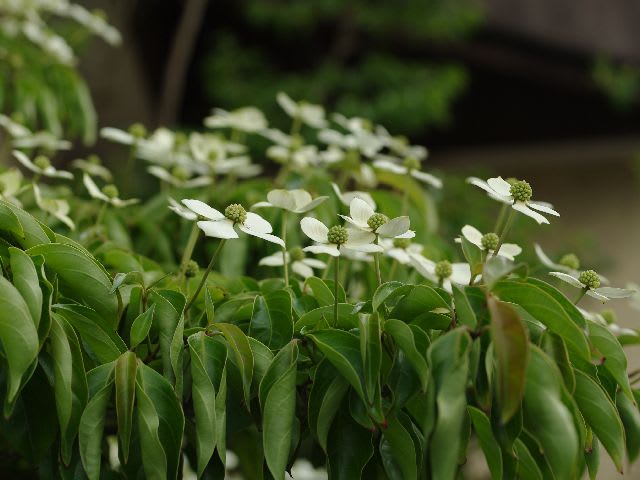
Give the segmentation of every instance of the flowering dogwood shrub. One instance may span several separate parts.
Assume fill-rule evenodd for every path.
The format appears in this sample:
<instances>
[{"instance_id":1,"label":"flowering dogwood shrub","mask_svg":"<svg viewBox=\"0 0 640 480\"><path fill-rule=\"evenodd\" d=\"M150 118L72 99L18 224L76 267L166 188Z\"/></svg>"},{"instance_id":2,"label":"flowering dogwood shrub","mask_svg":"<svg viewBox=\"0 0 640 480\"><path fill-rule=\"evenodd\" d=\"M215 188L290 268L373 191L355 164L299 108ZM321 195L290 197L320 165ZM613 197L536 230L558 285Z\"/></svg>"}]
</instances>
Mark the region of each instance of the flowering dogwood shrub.
<instances>
[{"instance_id":1,"label":"flowering dogwood shrub","mask_svg":"<svg viewBox=\"0 0 640 480\"><path fill-rule=\"evenodd\" d=\"M640 453L640 392L628 375L624 345L640 343L637 331L619 327L609 314L580 308L585 294L602 302L629 297L637 305L633 289L615 288L572 254L554 262L536 245L540 266L551 274L534 276L517 257L532 245L508 243L515 216L524 216L550 229L560 214L549 204L533 200L535 188L523 179L469 178L468 195L482 195L477 186L498 202L496 232L483 232L467 224L456 238L438 238L433 191L448 185L424 167L427 151L364 119L327 115L321 106L293 100L283 93L277 100L292 121L288 133L271 127L258 109L216 110L205 121L207 132L104 128L102 137L122 145L126 175L116 187L112 173L95 155L74 161L69 170L55 165L55 142L46 147L13 144L16 166L0 174L0 389L4 409L0 425L3 450L15 469L35 469L43 477L178 479L189 468L204 478L286 478L286 472L325 468L329 478L460 479L469 450L480 446L493 479L596 478L601 453L608 454L621 472ZM133 174L144 161L144 181L156 190L149 196ZM445 243L456 247L453 257L438 248Z\"/></svg>"}]
</instances>

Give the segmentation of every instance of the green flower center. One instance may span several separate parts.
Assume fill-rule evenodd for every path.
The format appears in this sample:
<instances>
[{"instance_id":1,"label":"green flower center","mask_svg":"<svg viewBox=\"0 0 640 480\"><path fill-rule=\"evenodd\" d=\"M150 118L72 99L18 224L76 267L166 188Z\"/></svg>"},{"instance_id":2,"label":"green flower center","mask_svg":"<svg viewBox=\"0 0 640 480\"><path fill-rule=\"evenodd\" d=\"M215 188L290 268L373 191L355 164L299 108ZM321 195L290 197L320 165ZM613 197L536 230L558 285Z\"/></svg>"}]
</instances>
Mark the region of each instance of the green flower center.
<instances>
[{"instance_id":1,"label":"green flower center","mask_svg":"<svg viewBox=\"0 0 640 480\"><path fill-rule=\"evenodd\" d=\"M407 248L411 245L411 239L405 238L397 238L393 240L393 246L396 248L406 249Z\"/></svg>"},{"instance_id":2,"label":"green flower center","mask_svg":"<svg viewBox=\"0 0 640 480\"><path fill-rule=\"evenodd\" d=\"M112 184L107 184L109 185L105 185L102 189L102 193L104 193L107 197L111 199L116 198L119 196L119 192L117 187L116 186Z\"/></svg>"},{"instance_id":3,"label":"green flower center","mask_svg":"<svg viewBox=\"0 0 640 480\"><path fill-rule=\"evenodd\" d=\"M449 278L452 274L452 264L448 261L444 260L439 262L435 266L435 274L438 278L443 279Z\"/></svg>"},{"instance_id":4,"label":"green flower center","mask_svg":"<svg viewBox=\"0 0 640 480\"><path fill-rule=\"evenodd\" d=\"M529 201L532 197L532 189L529 183L523 180L520 180L513 183L510 188L510 193L515 201L524 202Z\"/></svg>"},{"instance_id":5,"label":"green flower center","mask_svg":"<svg viewBox=\"0 0 640 480\"><path fill-rule=\"evenodd\" d=\"M301 247L295 247L289 251L290 256L292 261L300 261L304 259L305 258L305 254Z\"/></svg>"},{"instance_id":6,"label":"green flower center","mask_svg":"<svg viewBox=\"0 0 640 480\"><path fill-rule=\"evenodd\" d=\"M420 169L420 161L416 158L411 156L404 159L403 165L407 168L411 170L416 170Z\"/></svg>"},{"instance_id":7,"label":"green flower center","mask_svg":"<svg viewBox=\"0 0 640 480\"><path fill-rule=\"evenodd\" d=\"M349 235L347 230L345 227L337 225L330 228L328 232L328 243L340 245L344 244L348 241Z\"/></svg>"},{"instance_id":8,"label":"green flower center","mask_svg":"<svg viewBox=\"0 0 640 480\"><path fill-rule=\"evenodd\" d=\"M174 166L171 171L171 175L181 181L186 181L190 177L189 173L187 169L181 166Z\"/></svg>"},{"instance_id":9,"label":"green flower center","mask_svg":"<svg viewBox=\"0 0 640 480\"><path fill-rule=\"evenodd\" d=\"M43 155L40 155L35 158L34 163L39 169L44 170L51 166L51 163L49 158Z\"/></svg>"},{"instance_id":10,"label":"green flower center","mask_svg":"<svg viewBox=\"0 0 640 480\"><path fill-rule=\"evenodd\" d=\"M243 224L246 220L247 214L246 210L239 204L232 204L227 206L224 213L225 217L231 220L235 223Z\"/></svg>"},{"instance_id":11,"label":"green flower center","mask_svg":"<svg viewBox=\"0 0 640 480\"><path fill-rule=\"evenodd\" d=\"M175 149L177 149L182 146L187 144L188 140L188 139L187 135L183 132L176 132L174 138L174 145Z\"/></svg>"},{"instance_id":12,"label":"green flower center","mask_svg":"<svg viewBox=\"0 0 640 480\"><path fill-rule=\"evenodd\" d=\"M495 233L491 232L486 234L482 236L481 243L483 249L488 250L494 250L498 247L499 241L499 236Z\"/></svg>"},{"instance_id":13,"label":"green flower center","mask_svg":"<svg viewBox=\"0 0 640 480\"><path fill-rule=\"evenodd\" d=\"M368 226L374 231L375 231L381 226L388 222L388 217L383 214L379 213L376 213L369 217L367 221Z\"/></svg>"},{"instance_id":14,"label":"green flower center","mask_svg":"<svg viewBox=\"0 0 640 480\"><path fill-rule=\"evenodd\" d=\"M560 265L564 266L573 270L578 270L580 267L580 261L576 254L570 253L569 254L565 254L559 261Z\"/></svg>"},{"instance_id":15,"label":"green flower center","mask_svg":"<svg viewBox=\"0 0 640 480\"><path fill-rule=\"evenodd\" d=\"M95 154L90 154L87 158L87 162L93 165L100 165L103 163L102 162L99 156Z\"/></svg>"},{"instance_id":16,"label":"green flower center","mask_svg":"<svg viewBox=\"0 0 640 480\"><path fill-rule=\"evenodd\" d=\"M601 283L599 275L593 270L586 270L581 273L578 279L581 283L583 283L586 287L590 289L594 289L599 287Z\"/></svg>"},{"instance_id":17,"label":"green flower center","mask_svg":"<svg viewBox=\"0 0 640 480\"><path fill-rule=\"evenodd\" d=\"M199 270L199 266L196 261L192 260L191 260L186 264L185 275L188 279L194 277L198 274Z\"/></svg>"},{"instance_id":18,"label":"green flower center","mask_svg":"<svg viewBox=\"0 0 640 480\"><path fill-rule=\"evenodd\" d=\"M147 135L147 131L145 126L143 124L139 123L135 123L130 126L128 130L130 134L136 138L143 138Z\"/></svg>"}]
</instances>

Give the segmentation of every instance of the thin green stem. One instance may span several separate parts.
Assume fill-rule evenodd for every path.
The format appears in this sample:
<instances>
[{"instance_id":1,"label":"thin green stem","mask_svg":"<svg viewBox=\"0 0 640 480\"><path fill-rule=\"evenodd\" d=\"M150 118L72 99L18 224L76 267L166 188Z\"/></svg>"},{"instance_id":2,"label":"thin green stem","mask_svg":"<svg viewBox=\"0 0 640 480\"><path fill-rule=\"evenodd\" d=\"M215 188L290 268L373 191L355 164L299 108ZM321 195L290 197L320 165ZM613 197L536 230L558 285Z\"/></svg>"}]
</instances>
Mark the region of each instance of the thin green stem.
<instances>
[{"instance_id":1,"label":"thin green stem","mask_svg":"<svg viewBox=\"0 0 640 480\"><path fill-rule=\"evenodd\" d=\"M511 227L516 214L516 210L511 207L503 229L502 230L498 244L496 248L492 253L491 256L486 259L488 260L496 256L504 242Z\"/></svg>"},{"instance_id":2,"label":"thin green stem","mask_svg":"<svg viewBox=\"0 0 640 480\"><path fill-rule=\"evenodd\" d=\"M403 193L402 204L401 215L404 216L408 215L409 211L409 189L405 188ZM410 176L410 170L407 174L408 179Z\"/></svg>"},{"instance_id":3,"label":"thin green stem","mask_svg":"<svg viewBox=\"0 0 640 480\"><path fill-rule=\"evenodd\" d=\"M94 225L95 228L99 227L101 224L108 205L108 203L107 202L103 202L97 215L95 224Z\"/></svg>"},{"instance_id":4,"label":"thin green stem","mask_svg":"<svg viewBox=\"0 0 640 480\"><path fill-rule=\"evenodd\" d=\"M582 288L578 296L574 302L573 301L574 305L577 305L579 302L585 295L589 289L587 288L589 287L584 287L586 288Z\"/></svg>"},{"instance_id":5,"label":"thin green stem","mask_svg":"<svg viewBox=\"0 0 640 480\"><path fill-rule=\"evenodd\" d=\"M390 281L394 279L395 275L399 262L395 259L394 259L390 268L388 277Z\"/></svg>"},{"instance_id":6,"label":"thin green stem","mask_svg":"<svg viewBox=\"0 0 640 480\"><path fill-rule=\"evenodd\" d=\"M322 275L321 279L324 280L328 277L329 270L331 269L334 259L334 257L330 256L329 257L328 261L327 259L327 264L325 269Z\"/></svg>"},{"instance_id":7,"label":"thin green stem","mask_svg":"<svg viewBox=\"0 0 640 480\"><path fill-rule=\"evenodd\" d=\"M180 278L184 277L188 264L191 259L199 234L200 229L197 225L197 222L194 222L182 256L180 265L179 274Z\"/></svg>"},{"instance_id":8,"label":"thin green stem","mask_svg":"<svg viewBox=\"0 0 640 480\"><path fill-rule=\"evenodd\" d=\"M184 311L187 312L192 305L206 282L207 278L213 267L222 249L226 242L226 239L221 239L219 244L213 255L209 264L196 290L187 304Z\"/></svg>"},{"instance_id":9,"label":"thin green stem","mask_svg":"<svg viewBox=\"0 0 640 480\"><path fill-rule=\"evenodd\" d=\"M287 229L288 211L283 209L282 222L282 238L284 245L282 249L282 254L284 273L284 277L285 287L289 287L289 275L287 258L287 247L286 249L287 241Z\"/></svg>"},{"instance_id":10,"label":"thin green stem","mask_svg":"<svg viewBox=\"0 0 640 480\"><path fill-rule=\"evenodd\" d=\"M498 235L503 225L505 218L506 213L507 215L507 210L509 207L509 205L504 203L502 205L493 230Z\"/></svg>"},{"instance_id":11,"label":"thin green stem","mask_svg":"<svg viewBox=\"0 0 640 480\"><path fill-rule=\"evenodd\" d=\"M335 261L334 284L334 326L338 326L338 301L339 279L339 264L340 256L335 257Z\"/></svg>"},{"instance_id":12,"label":"thin green stem","mask_svg":"<svg viewBox=\"0 0 640 480\"><path fill-rule=\"evenodd\" d=\"M377 281L377 286L380 286L382 282L380 266L379 252L375 252L374 255L374 263ZM375 244L377 245L379 240L378 239L378 235L376 235Z\"/></svg>"}]
</instances>

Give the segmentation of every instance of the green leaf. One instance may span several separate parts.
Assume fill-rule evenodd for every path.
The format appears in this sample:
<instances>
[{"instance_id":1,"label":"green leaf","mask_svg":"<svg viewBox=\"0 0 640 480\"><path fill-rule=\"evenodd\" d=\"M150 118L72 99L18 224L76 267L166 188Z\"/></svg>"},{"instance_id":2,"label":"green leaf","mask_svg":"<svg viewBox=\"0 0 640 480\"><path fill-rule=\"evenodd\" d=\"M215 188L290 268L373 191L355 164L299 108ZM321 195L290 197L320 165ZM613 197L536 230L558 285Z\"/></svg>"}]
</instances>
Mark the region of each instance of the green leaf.
<instances>
[{"instance_id":1,"label":"green leaf","mask_svg":"<svg viewBox=\"0 0 640 480\"><path fill-rule=\"evenodd\" d=\"M394 340L400 349L404 353L414 369L420 380L422 391L426 391L429 380L429 368L424 355L418 351L414 334L411 328L403 322L393 319L384 321L384 329Z\"/></svg>"},{"instance_id":2,"label":"green leaf","mask_svg":"<svg viewBox=\"0 0 640 480\"><path fill-rule=\"evenodd\" d=\"M56 272L61 289L65 295L91 307L114 329L118 320L118 303L117 296L111 292L111 280L93 257L88 256L85 252L67 244L54 243L35 246L26 251L30 256L41 255L45 258L46 266Z\"/></svg>"},{"instance_id":3,"label":"green leaf","mask_svg":"<svg viewBox=\"0 0 640 480\"><path fill-rule=\"evenodd\" d=\"M14 234L19 238L24 236L23 228L17 216L14 212L9 206L10 204L4 200L0 200L0 231L6 231ZM18 207L13 206L14 209Z\"/></svg>"},{"instance_id":4,"label":"green leaf","mask_svg":"<svg viewBox=\"0 0 640 480\"><path fill-rule=\"evenodd\" d=\"M128 351L120 356L116 361L115 368L115 391L118 434L125 464L129 457L129 450L133 420L133 411L136 387L137 360L135 353Z\"/></svg>"},{"instance_id":5,"label":"green leaf","mask_svg":"<svg viewBox=\"0 0 640 480\"><path fill-rule=\"evenodd\" d=\"M274 479L284 479L292 441L292 431L295 415L296 393L296 381L298 350L297 341L292 341L278 353L260 385L260 396L263 413L262 425L263 433L263 444L265 459L270 472Z\"/></svg>"},{"instance_id":6,"label":"green leaf","mask_svg":"<svg viewBox=\"0 0 640 480\"><path fill-rule=\"evenodd\" d=\"M318 442L324 451L327 452L327 439L333 420L348 389L349 384L336 370L326 358L321 360L316 369L308 402L308 422L311 431L318 440Z\"/></svg>"},{"instance_id":7,"label":"green leaf","mask_svg":"<svg viewBox=\"0 0 640 480\"><path fill-rule=\"evenodd\" d=\"M376 396L380 396L380 387L379 380L382 361L382 349L380 325L380 318L377 313L370 315L360 315L360 346L362 361L364 368L364 379L365 391L369 405L374 405Z\"/></svg>"},{"instance_id":8,"label":"green leaf","mask_svg":"<svg viewBox=\"0 0 640 480\"><path fill-rule=\"evenodd\" d=\"M588 321L589 338L595 348L604 356L601 360L605 369L609 372L627 396L631 402L635 402L627 374L627 359L621 345L609 329L592 321Z\"/></svg>"},{"instance_id":9,"label":"green leaf","mask_svg":"<svg viewBox=\"0 0 640 480\"><path fill-rule=\"evenodd\" d=\"M39 345L38 334L30 313L29 308L17 289L5 278L0 275L0 298L2 298L2 307L0 311L0 338L4 359L8 365L7 374L7 384L5 403L5 415L9 413L21 386L23 376L29 371L38 354Z\"/></svg>"},{"instance_id":10,"label":"green leaf","mask_svg":"<svg viewBox=\"0 0 640 480\"><path fill-rule=\"evenodd\" d=\"M559 303L550 295L543 290L536 286L518 281L502 281L495 285L493 292L500 300L520 305L527 313L564 339L567 345L571 345L576 352L585 360L590 361L591 357L590 349L586 338L583 332L571 319Z\"/></svg>"},{"instance_id":11,"label":"green leaf","mask_svg":"<svg viewBox=\"0 0 640 480\"><path fill-rule=\"evenodd\" d=\"M465 293L465 287L454 284L452 284L453 295L455 304L455 309L457 320L460 324L466 325L472 328L476 327L478 323L475 313Z\"/></svg>"},{"instance_id":12,"label":"green leaf","mask_svg":"<svg viewBox=\"0 0 640 480\"><path fill-rule=\"evenodd\" d=\"M494 285L499 281L518 269L525 268L522 264L518 265L503 256L492 256L485 262L482 274L482 278L486 286L491 290L493 290Z\"/></svg>"},{"instance_id":13,"label":"green leaf","mask_svg":"<svg viewBox=\"0 0 640 480\"><path fill-rule=\"evenodd\" d=\"M476 245L467 240L463 234L460 238L462 250L464 256L471 268L472 275L477 275L482 274L483 265L482 252Z\"/></svg>"},{"instance_id":14,"label":"green leaf","mask_svg":"<svg viewBox=\"0 0 640 480\"><path fill-rule=\"evenodd\" d=\"M499 445L493 433L490 421L486 414L480 410L469 405L467 408L481 448L485 456L491 474L491 478L495 480L501 480L503 469L502 453Z\"/></svg>"},{"instance_id":15,"label":"green leaf","mask_svg":"<svg viewBox=\"0 0 640 480\"><path fill-rule=\"evenodd\" d=\"M522 440L516 439L514 443L514 449L518 460L517 471L519 476L517 477L523 480L543 480L543 475L535 460Z\"/></svg>"},{"instance_id":16,"label":"green leaf","mask_svg":"<svg viewBox=\"0 0 640 480\"><path fill-rule=\"evenodd\" d=\"M600 444L598 439L594 436L592 440L590 451L585 451L585 462L587 465L590 480L596 480L599 468L600 462Z\"/></svg>"},{"instance_id":17,"label":"green leaf","mask_svg":"<svg viewBox=\"0 0 640 480\"><path fill-rule=\"evenodd\" d=\"M292 306L291 296L287 290L278 290L262 296L260 295L255 298L252 316L249 328L249 334L272 349L277 349L281 348L289 342L293 335L293 329Z\"/></svg>"},{"instance_id":18,"label":"green leaf","mask_svg":"<svg viewBox=\"0 0 640 480\"><path fill-rule=\"evenodd\" d=\"M358 316L354 311L354 305L343 303L338 303L338 319L337 323L333 324L334 313L333 311L334 305L320 307L312 310L302 315L295 324L295 331L300 332L304 330L316 328L318 324L323 318L332 325L341 329L349 329L358 327Z\"/></svg>"},{"instance_id":19,"label":"green leaf","mask_svg":"<svg viewBox=\"0 0 640 480\"><path fill-rule=\"evenodd\" d=\"M373 296L372 305L374 311L378 310L385 302L400 295L404 295L410 291L413 287L402 282L396 281L391 281L381 284L376 290Z\"/></svg>"},{"instance_id":20,"label":"green leaf","mask_svg":"<svg viewBox=\"0 0 640 480\"><path fill-rule=\"evenodd\" d=\"M14 236L21 247L25 249L38 245L50 243L51 239L40 223L32 216L21 208L17 207L10 203L0 199L0 213L2 220L2 228L11 232ZM15 219L19 220L16 226Z\"/></svg>"},{"instance_id":21,"label":"green leaf","mask_svg":"<svg viewBox=\"0 0 640 480\"><path fill-rule=\"evenodd\" d=\"M625 447L624 428L615 406L601 386L590 377L579 370L575 370L576 386L574 397L586 422L591 428L611 457L618 470L622 473Z\"/></svg>"},{"instance_id":22,"label":"green leaf","mask_svg":"<svg viewBox=\"0 0 640 480\"><path fill-rule=\"evenodd\" d=\"M327 457L329 477L333 480L356 480L361 478L364 468L372 457L374 452L372 444L372 433L358 425L343 407L331 426L327 443Z\"/></svg>"},{"instance_id":23,"label":"green leaf","mask_svg":"<svg viewBox=\"0 0 640 480\"><path fill-rule=\"evenodd\" d=\"M39 325L42 312L43 296L39 283L38 275L34 263L30 257L21 250L10 246L9 250L13 284L25 300L30 311L36 330Z\"/></svg>"},{"instance_id":24,"label":"green leaf","mask_svg":"<svg viewBox=\"0 0 640 480\"><path fill-rule=\"evenodd\" d=\"M78 433L80 419L88 398L88 388L81 348L74 330L63 318L53 315L50 335L51 343L51 353L53 361L54 389L56 404L60 426L62 459L66 466L70 463L75 439Z\"/></svg>"},{"instance_id":25,"label":"green leaf","mask_svg":"<svg viewBox=\"0 0 640 480\"><path fill-rule=\"evenodd\" d=\"M112 379L93 395L87 404L81 416L79 427L79 447L82 463L89 480L99 480L102 460L102 449L104 425L107 409L110 399L113 387L113 379Z\"/></svg>"},{"instance_id":26,"label":"green leaf","mask_svg":"<svg viewBox=\"0 0 640 480\"><path fill-rule=\"evenodd\" d=\"M536 278L530 277L526 279L527 283L531 284L541 289L554 298L559 303L575 324L579 326L582 330L586 328L586 322L584 316L576 306L564 295L557 289L548 283Z\"/></svg>"},{"instance_id":27,"label":"green leaf","mask_svg":"<svg viewBox=\"0 0 640 480\"><path fill-rule=\"evenodd\" d=\"M224 336L232 353L241 376L243 387L244 399L246 407L250 408L250 399L252 379L254 367L254 361L252 349L246 335L236 326L232 324L220 323L215 323L213 326L219 330Z\"/></svg>"},{"instance_id":28,"label":"green leaf","mask_svg":"<svg viewBox=\"0 0 640 480\"><path fill-rule=\"evenodd\" d=\"M332 306L334 303L334 295L330 288L326 284L323 280L317 277L313 276L305 279L305 284L312 290L314 298L315 298L320 306Z\"/></svg>"},{"instance_id":29,"label":"green leaf","mask_svg":"<svg viewBox=\"0 0 640 480\"><path fill-rule=\"evenodd\" d=\"M220 433L218 431L219 422L217 415L221 407L217 402L216 393L226 386L221 383L225 383L227 350L224 344L216 341L201 331L187 338L191 355L192 395L195 415L196 433L197 474L201 477L215 450Z\"/></svg>"},{"instance_id":30,"label":"green leaf","mask_svg":"<svg viewBox=\"0 0 640 480\"><path fill-rule=\"evenodd\" d=\"M251 337L247 337L249 342L253 357L253 380L252 378L253 386L257 389L261 381L272 362L274 355L270 349L257 340Z\"/></svg>"},{"instance_id":31,"label":"green leaf","mask_svg":"<svg viewBox=\"0 0 640 480\"><path fill-rule=\"evenodd\" d=\"M153 327L155 331L157 327L162 364L163 375L172 383L176 383L176 370L179 353L175 351L175 347L180 347L182 343L182 331L179 330L184 327L182 322L183 318L182 313L185 303L183 295L171 290L159 290L157 291L152 291L150 297L155 307ZM173 344L177 332L180 346Z\"/></svg>"},{"instance_id":32,"label":"green leaf","mask_svg":"<svg viewBox=\"0 0 640 480\"><path fill-rule=\"evenodd\" d=\"M450 307L438 293L432 288L425 285L416 285L410 292L400 299L390 314L388 318L395 318L409 322L422 314L438 309L449 311Z\"/></svg>"},{"instance_id":33,"label":"green leaf","mask_svg":"<svg viewBox=\"0 0 640 480\"><path fill-rule=\"evenodd\" d=\"M520 408L525 386L525 374L529 357L529 341L526 328L516 312L510 305L496 300L493 296L489 296L487 301L491 317L491 334L493 342L496 362L497 378L497 394L500 407L500 415L501 421L504 425Z\"/></svg>"},{"instance_id":34,"label":"green leaf","mask_svg":"<svg viewBox=\"0 0 640 480\"><path fill-rule=\"evenodd\" d=\"M103 318L90 308L79 305L71 304L65 305L59 304L54 306L56 312L66 319L74 328L78 330L83 341L100 363L108 363L114 360L127 350L125 343L111 327L107 325Z\"/></svg>"},{"instance_id":35,"label":"green leaf","mask_svg":"<svg viewBox=\"0 0 640 480\"><path fill-rule=\"evenodd\" d=\"M402 475L397 478L406 479L411 479L418 478L416 451L412 437L397 417L394 416L388 420L388 426L383 432L382 441L387 442L389 446L391 457L389 460L393 460L399 469ZM385 457L383 454L383 462L389 474L389 470L387 466L389 462L384 462ZM381 454L384 452L383 445L381 442ZM389 475L390 479L393 476Z\"/></svg>"},{"instance_id":36,"label":"green leaf","mask_svg":"<svg viewBox=\"0 0 640 480\"><path fill-rule=\"evenodd\" d=\"M148 309L137 317L132 323L130 333L130 348L134 349L147 338L152 325L155 308L155 304L152 304Z\"/></svg>"},{"instance_id":37,"label":"green leaf","mask_svg":"<svg viewBox=\"0 0 640 480\"><path fill-rule=\"evenodd\" d=\"M312 334L307 334L330 362L351 385L363 401L366 399L363 387L364 379L364 369L360 349L360 343L358 337L350 333L339 330L324 330L317 331Z\"/></svg>"},{"instance_id":38,"label":"green leaf","mask_svg":"<svg viewBox=\"0 0 640 480\"><path fill-rule=\"evenodd\" d=\"M159 432L160 419L151 399L147 395L139 382L136 382L136 391L139 435L140 437L140 449L144 468L145 478L153 480L163 480L168 478L167 458L160 439Z\"/></svg>"},{"instance_id":39,"label":"green leaf","mask_svg":"<svg viewBox=\"0 0 640 480\"><path fill-rule=\"evenodd\" d=\"M625 441L629 462L632 463L637 459L640 452L640 412L637 406L630 401L624 394L618 392L616 396L616 405L622 422L624 427L625 435Z\"/></svg>"}]
</instances>

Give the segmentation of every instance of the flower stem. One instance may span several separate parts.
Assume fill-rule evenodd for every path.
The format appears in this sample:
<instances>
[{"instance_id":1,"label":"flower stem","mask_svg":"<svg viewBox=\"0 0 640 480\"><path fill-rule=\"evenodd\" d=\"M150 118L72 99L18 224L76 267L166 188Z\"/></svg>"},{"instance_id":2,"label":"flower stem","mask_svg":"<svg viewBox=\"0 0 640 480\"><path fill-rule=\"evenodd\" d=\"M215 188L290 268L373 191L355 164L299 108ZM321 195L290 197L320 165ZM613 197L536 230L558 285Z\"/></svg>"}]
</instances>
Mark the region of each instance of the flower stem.
<instances>
[{"instance_id":1,"label":"flower stem","mask_svg":"<svg viewBox=\"0 0 640 480\"><path fill-rule=\"evenodd\" d=\"M282 254L284 273L284 277L285 287L289 287L289 279L288 264L286 256L287 251L286 247L287 243L287 224L288 214L287 210L283 210L282 221L282 238L284 245L282 249Z\"/></svg>"},{"instance_id":2,"label":"flower stem","mask_svg":"<svg viewBox=\"0 0 640 480\"><path fill-rule=\"evenodd\" d=\"M94 227L96 228L100 226L107 208L107 202L103 202L98 213Z\"/></svg>"},{"instance_id":3,"label":"flower stem","mask_svg":"<svg viewBox=\"0 0 640 480\"><path fill-rule=\"evenodd\" d=\"M409 207L409 189L405 188L403 193L402 204L401 215L405 217L408 213ZM407 174L407 178L410 179L410 171L408 171Z\"/></svg>"},{"instance_id":4,"label":"flower stem","mask_svg":"<svg viewBox=\"0 0 640 480\"><path fill-rule=\"evenodd\" d=\"M580 293L574 302L573 301L574 305L577 305L582 298L584 297L588 290L588 287L586 287L581 289Z\"/></svg>"},{"instance_id":5,"label":"flower stem","mask_svg":"<svg viewBox=\"0 0 640 480\"><path fill-rule=\"evenodd\" d=\"M328 276L329 271L333 263L334 256L329 256L326 268L325 268L321 278L323 280L325 280Z\"/></svg>"},{"instance_id":6,"label":"flower stem","mask_svg":"<svg viewBox=\"0 0 640 480\"><path fill-rule=\"evenodd\" d=\"M340 256L336 257L335 258L334 284L334 326L338 326L338 300L339 278L339 264Z\"/></svg>"},{"instance_id":7,"label":"flower stem","mask_svg":"<svg viewBox=\"0 0 640 480\"><path fill-rule=\"evenodd\" d=\"M199 235L199 229L196 222L194 222L181 259L179 274L179 277L182 278L185 274L188 264L191 259L192 254Z\"/></svg>"},{"instance_id":8,"label":"flower stem","mask_svg":"<svg viewBox=\"0 0 640 480\"><path fill-rule=\"evenodd\" d=\"M507 212L507 208L509 208L508 204L503 203L502 205L493 230L495 233L499 233L502 228Z\"/></svg>"},{"instance_id":9,"label":"flower stem","mask_svg":"<svg viewBox=\"0 0 640 480\"><path fill-rule=\"evenodd\" d=\"M393 280L399 263L396 259L394 259L391 266L389 271L388 278L391 280Z\"/></svg>"},{"instance_id":10,"label":"flower stem","mask_svg":"<svg viewBox=\"0 0 640 480\"><path fill-rule=\"evenodd\" d=\"M515 216L516 212L515 210L511 208L502 230L498 244L495 250L494 249L490 257L488 257L487 260L496 256L500 250L501 247L510 229Z\"/></svg>"},{"instance_id":11,"label":"flower stem","mask_svg":"<svg viewBox=\"0 0 640 480\"><path fill-rule=\"evenodd\" d=\"M375 252L374 255L374 263L377 281L377 286L380 286L382 282L381 275L380 265L379 252ZM378 242L378 235L376 235L375 243L377 246Z\"/></svg>"},{"instance_id":12,"label":"flower stem","mask_svg":"<svg viewBox=\"0 0 640 480\"><path fill-rule=\"evenodd\" d=\"M221 239L219 244L213 255L209 264L196 290L187 304L184 311L187 312L192 305L206 282L207 278L213 267L222 249L226 242L226 239Z\"/></svg>"}]
</instances>

